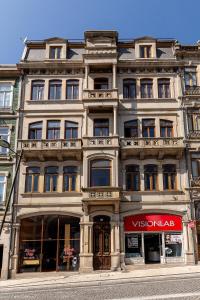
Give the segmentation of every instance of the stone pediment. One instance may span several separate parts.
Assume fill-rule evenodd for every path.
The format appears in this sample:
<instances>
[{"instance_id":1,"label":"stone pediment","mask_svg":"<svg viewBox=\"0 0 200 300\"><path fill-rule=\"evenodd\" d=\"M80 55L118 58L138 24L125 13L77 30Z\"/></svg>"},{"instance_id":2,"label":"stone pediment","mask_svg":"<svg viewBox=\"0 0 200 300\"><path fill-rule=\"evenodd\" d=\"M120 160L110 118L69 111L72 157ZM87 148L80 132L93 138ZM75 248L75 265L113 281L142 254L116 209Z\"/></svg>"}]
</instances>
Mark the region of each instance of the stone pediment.
<instances>
[{"instance_id":1,"label":"stone pediment","mask_svg":"<svg viewBox=\"0 0 200 300\"><path fill-rule=\"evenodd\" d=\"M51 37L53 38L45 39L46 44L47 43L66 43L67 41L68 40L58 37Z\"/></svg>"},{"instance_id":2,"label":"stone pediment","mask_svg":"<svg viewBox=\"0 0 200 300\"><path fill-rule=\"evenodd\" d=\"M136 42L141 41L151 42L155 42L157 39L153 37L149 36L141 36L143 37L139 37L135 39Z\"/></svg>"}]
</instances>

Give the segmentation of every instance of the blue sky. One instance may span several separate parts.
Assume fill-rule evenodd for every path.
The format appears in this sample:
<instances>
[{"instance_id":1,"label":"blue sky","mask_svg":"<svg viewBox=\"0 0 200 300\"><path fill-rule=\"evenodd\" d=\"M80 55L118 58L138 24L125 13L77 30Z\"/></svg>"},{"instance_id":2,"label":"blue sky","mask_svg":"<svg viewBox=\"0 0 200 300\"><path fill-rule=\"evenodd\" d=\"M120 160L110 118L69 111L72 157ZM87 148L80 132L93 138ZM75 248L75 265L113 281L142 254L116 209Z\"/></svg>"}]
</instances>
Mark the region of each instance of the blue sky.
<instances>
[{"instance_id":1,"label":"blue sky","mask_svg":"<svg viewBox=\"0 0 200 300\"><path fill-rule=\"evenodd\" d=\"M117 30L119 33L119 38L133 38L146 35L162 38L175 38L185 44L194 44L200 37L200 0L0 0L0 36L1 40L0 55L0 64L7 63L15 63L19 61L23 48L22 40L26 37L29 39L42 39L54 36L64 37L69 39L76 38L83 38L85 30Z\"/></svg>"}]
</instances>

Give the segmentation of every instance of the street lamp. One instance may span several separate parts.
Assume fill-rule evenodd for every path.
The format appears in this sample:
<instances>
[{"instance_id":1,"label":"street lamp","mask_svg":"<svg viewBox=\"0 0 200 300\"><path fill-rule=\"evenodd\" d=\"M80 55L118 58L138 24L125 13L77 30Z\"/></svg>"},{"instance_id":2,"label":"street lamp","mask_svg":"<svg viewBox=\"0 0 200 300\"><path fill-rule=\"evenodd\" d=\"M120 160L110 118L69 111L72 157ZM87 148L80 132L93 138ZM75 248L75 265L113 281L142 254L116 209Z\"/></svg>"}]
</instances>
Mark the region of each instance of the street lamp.
<instances>
[{"instance_id":1,"label":"street lamp","mask_svg":"<svg viewBox=\"0 0 200 300\"><path fill-rule=\"evenodd\" d=\"M17 176L19 169L20 164L23 152L23 150L22 149L19 155L10 147L10 143L5 140L1 139L1 136L0 138L0 147L8 149L16 155L17 160L17 164L14 177L12 183L12 184L8 198L5 209L4 215L1 223L0 230L0 237L1 235L6 218L10 203L12 195L15 185ZM12 212L13 214L13 211Z\"/></svg>"}]
</instances>

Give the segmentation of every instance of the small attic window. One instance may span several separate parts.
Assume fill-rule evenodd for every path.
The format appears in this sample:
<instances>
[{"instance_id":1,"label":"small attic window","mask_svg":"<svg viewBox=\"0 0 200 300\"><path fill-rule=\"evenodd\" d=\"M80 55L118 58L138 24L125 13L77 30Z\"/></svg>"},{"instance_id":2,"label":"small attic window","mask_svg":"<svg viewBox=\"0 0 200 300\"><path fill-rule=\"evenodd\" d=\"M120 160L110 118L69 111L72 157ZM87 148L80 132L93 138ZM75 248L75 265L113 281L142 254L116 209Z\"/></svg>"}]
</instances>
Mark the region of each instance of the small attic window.
<instances>
[{"instance_id":1,"label":"small attic window","mask_svg":"<svg viewBox=\"0 0 200 300\"><path fill-rule=\"evenodd\" d=\"M151 58L152 56L152 46L150 45L142 45L144 46L140 46L140 58Z\"/></svg>"},{"instance_id":2,"label":"small attic window","mask_svg":"<svg viewBox=\"0 0 200 300\"><path fill-rule=\"evenodd\" d=\"M50 49L49 58L52 59L60 59L61 57L61 53L62 47L58 46L51 46Z\"/></svg>"}]
</instances>

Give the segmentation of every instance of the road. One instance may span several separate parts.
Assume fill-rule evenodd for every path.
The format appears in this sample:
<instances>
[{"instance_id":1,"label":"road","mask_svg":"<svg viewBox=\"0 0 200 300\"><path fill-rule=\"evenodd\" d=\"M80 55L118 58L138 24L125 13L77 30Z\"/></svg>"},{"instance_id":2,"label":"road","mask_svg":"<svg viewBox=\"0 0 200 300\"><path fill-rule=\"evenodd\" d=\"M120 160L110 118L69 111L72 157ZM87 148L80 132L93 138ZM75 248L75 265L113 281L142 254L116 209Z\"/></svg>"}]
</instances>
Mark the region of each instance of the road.
<instances>
[{"instance_id":1,"label":"road","mask_svg":"<svg viewBox=\"0 0 200 300\"><path fill-rule=\"evenodd\" d=\"M51 284L51 286L39 285L41 286L22 286L5 288L0 290L0 299L3 300L59 300L67 299L72 300L88 300L119 299L129 300L134 299L146 300L173 299L184 300L188 299L192 300L196 300L200 299L200 275L199 273L195 275L174 277L161 278L161 277L147 280L143 279L137 280L132 279L120 281L118 280L114 280L103 282L84 283L76 284L72 286L67 286L67 284Z\"/></svg>"}]
</instances>

